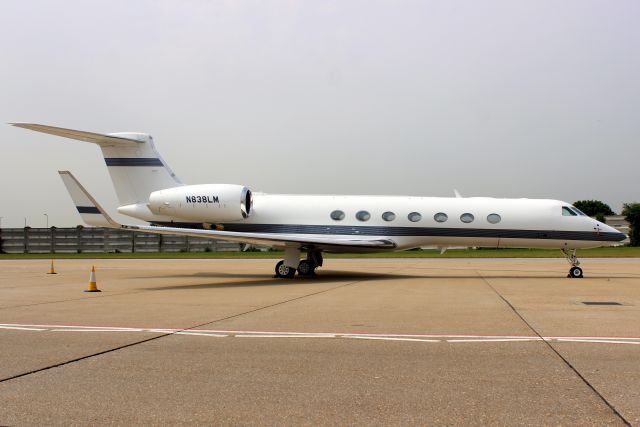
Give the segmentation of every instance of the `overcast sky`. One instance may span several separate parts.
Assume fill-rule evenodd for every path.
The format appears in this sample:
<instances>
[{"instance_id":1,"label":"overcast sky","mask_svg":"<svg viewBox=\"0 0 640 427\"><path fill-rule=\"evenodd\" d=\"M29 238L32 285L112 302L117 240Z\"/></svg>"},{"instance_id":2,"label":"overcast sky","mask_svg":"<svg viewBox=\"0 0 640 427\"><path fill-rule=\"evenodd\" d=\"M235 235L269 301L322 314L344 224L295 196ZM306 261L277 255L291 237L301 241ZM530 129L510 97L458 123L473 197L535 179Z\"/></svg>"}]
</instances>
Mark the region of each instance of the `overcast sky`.
<instances>
[{"instance_id":1,"label":"overcast sky","mask_svg":"<svg viewBox=\"0 0 640 427\"><path fill-rule=\"evenodd\" d=\"M454 187L466 196L557 198L572 202L578 199L601 199L619 211L623 202L640 201L640 33L638 1L348 1L24 1L2 0L0 18L0 121L31 122L98 132L140 131L152 134L163 156L185 183L239 183L264 192L452 196ZM0 125L0 214L3 227L35 226L44 226L47 212L51 225L70 226L81 222L56 170L69 169L112 211L118 204L98 146Z\"/></svg>"}]
</instances>

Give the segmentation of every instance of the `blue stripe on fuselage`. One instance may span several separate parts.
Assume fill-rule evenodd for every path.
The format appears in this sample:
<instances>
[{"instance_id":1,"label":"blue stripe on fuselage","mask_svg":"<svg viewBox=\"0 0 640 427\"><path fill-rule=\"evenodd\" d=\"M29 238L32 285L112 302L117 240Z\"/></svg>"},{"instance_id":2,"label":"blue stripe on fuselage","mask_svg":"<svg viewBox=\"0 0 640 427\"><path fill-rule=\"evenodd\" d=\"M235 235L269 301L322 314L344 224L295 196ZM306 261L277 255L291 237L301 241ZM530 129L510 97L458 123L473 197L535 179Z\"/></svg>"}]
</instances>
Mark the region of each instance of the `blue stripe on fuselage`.
<instances>
[{"instance_id":1,"label":"blue stripe on fuselage","mask_svg":"<svg viewBox=\"0 0 640 427\"><path fill-rule=\"evenodd\" d=\"M489 229L466 228L412 227L363 226L313 225L228 223L230 224L221 224L224 231L253 233L338 235L359 236L383 236L440 237L489 238L531 239L552 240L607 241L615 242L626 239L626 235L622 233L602 232L546 230ZM202 223L179 223L163 222L154 224L170 227L203 229Z\"/></svg>"}]
</instances>

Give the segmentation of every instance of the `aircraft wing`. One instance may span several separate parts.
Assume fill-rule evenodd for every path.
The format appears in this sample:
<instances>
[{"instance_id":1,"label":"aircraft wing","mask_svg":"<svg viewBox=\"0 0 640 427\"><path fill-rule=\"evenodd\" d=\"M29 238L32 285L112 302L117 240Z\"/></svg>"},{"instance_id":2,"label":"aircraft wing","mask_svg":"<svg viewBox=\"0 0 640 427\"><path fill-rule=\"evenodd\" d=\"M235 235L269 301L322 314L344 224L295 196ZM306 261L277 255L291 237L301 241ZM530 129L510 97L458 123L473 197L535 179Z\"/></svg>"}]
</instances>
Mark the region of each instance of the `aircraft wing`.
<instances>
[{"instance_id":1,"label":"aircraft wing","mask_svg":"<svg viewBox=\"0 0 640 427\"><path fill-rule=\"evenodd\" d=\"M297 244L301 247L313 246L317 248L329 250L334 249L393 249L397 246L394 241L387 239L362 239L321 237L296 234L266 233L250 233L200 229L191 229L168 227L133 225L123 225L112 219L108 214L69 171L58 171L83 220L89 225L121 229L154 234L163 234L182 235L258 245L281 247L287 244Z\"/></svg>"},{"instance_id":2,"label":"aircraft wing","mask_svg":"<svg viewBox=\"0 0 640 427\"><path fill-rule=\"evenodd\" d=\"M34 131L45 133L67 138L93 143L102 146L130 146L134 143L142 143L142 141L122 137L75 130L45 125L28 123L11 123L12 126L28 129Z\"/></svg>"}]
</instances>

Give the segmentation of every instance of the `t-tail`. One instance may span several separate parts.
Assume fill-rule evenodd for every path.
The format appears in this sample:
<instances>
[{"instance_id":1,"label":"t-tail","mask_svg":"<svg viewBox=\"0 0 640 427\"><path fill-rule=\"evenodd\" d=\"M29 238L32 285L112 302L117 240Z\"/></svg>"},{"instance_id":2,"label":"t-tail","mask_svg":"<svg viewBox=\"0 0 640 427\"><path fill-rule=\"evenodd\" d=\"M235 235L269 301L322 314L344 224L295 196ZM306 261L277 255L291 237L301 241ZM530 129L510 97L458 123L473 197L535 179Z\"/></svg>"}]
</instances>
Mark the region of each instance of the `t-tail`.
<instances>
[{"instance_id":1,"label":"t-tail","mask_svg":"<svg viewBox=\"0 0 640 427\"><path fill-rule=\"evenodd\" d=\"M97 144L101 149L115 190L121 206L118 211L125 214L132 214L137 217L145 217L150 194L155 191L183 185L156 149L152 138L149 134L141 133L119 133L101 134L37 124L25 123L12 123L13 126L19 127L35 131Z\"/></svg>"}]
</instances>

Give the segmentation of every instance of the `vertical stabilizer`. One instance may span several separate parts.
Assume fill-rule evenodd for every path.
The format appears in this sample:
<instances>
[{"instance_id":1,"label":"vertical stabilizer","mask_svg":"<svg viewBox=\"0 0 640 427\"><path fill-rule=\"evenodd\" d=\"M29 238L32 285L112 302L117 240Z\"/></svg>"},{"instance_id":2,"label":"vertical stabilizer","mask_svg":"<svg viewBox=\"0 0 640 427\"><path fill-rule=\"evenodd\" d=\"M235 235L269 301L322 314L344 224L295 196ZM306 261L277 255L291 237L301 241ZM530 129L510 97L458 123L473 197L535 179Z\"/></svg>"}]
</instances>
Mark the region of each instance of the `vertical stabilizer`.
<instances>
[{"instance_id":1,"label":"vertical stabilizer","mask_svg":"<svg viewBox=\"0 0 640 427\"><path fill-rule=\"evenodd\" d=\"M101 145L102 152L116 192L121 205L139 204L148 202L150 194L155 191L183 185L160 155L156 149L152 138L149 134L137 133L117 133L108 135L130 139L134 139L140 143L125 145Z\"/></svg>"}]
</instances>

